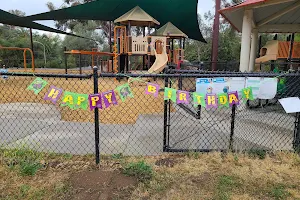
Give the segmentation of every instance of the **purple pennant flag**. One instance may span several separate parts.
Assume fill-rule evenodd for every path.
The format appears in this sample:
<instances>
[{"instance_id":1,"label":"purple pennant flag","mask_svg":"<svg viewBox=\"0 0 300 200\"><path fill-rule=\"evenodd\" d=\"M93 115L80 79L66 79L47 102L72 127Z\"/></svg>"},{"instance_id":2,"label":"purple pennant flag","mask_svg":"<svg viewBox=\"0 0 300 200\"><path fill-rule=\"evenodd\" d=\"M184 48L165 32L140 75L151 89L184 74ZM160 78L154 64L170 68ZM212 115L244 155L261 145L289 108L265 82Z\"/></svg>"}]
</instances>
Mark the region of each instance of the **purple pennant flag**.
<instances>
[{"instance_id":1,"label":"purple pennant flag","mask_svg":"<svg viewBox=\"0 0 300 200\"><path fill-rule=\"evenodd\" d=\"M177 104L189 104L189 101L190 97L189 92L185 91L178 90L177 93Z\"/></svg>"},{"instance_id":2,"label":"purple pennant flag","mask_svg":"<svg viewBox=\"0 0 300 200\"><path fill-rule=\"evenodd\" d=\"M228 95L228 99L230 107L232 107L235 103L235 105L239 105L240 102L239 101L238 92L236 91L232 92L229 92Z\"/></svg>"},{"instance_id":3,"label":"purple pennant flag","mask_svg":"<svg viewBox=\"0 0 300 200\"><path fill-rule=\"evenodd\" d=\"M45 94L44 99L44 100L48 100L52 101L53 105L54 103L55 105L61 96L63 92L63 90L59 88L54 87L56 86L51 85L49 91Z\"/></svg>"},{"instance_id":4,"label":"purple pennant flag","mask_svg":"<svg viewBox=\"0 0 300 200\"><path fill-rule=\"evenodd\" d=\"M217 95L215 94L207 94L206 97L206 108L218 108L218 102Z\"/></svg>"},{"instance_id":5,"label":"purple pennant flag","mask_svg":"<svg viewBox=\"0 0 300 200\"><path fill-rule=\"evenodd\" d=\"M90 109L91 111L95 109L96 108L102 109L102 99L101 94L90 94L89 97L89 101Z\"/></svg>"},{"instance_id":6,"label":"purple pennant flag","mask_svg":"<svg viewBox=\"0 0 300 200\"><path fill-rule=\"evenodd\" d=\"M104 101L105 107L107 108L111 106L109 105L115 105L119 104L117 102L116 96L114 90L112 90L102 93L102 97Z\"/></svg>"},{"instance_id":7,"label":"purple pennant flag","mask_svg":"<svg viewBox=\"0 0 300 200\"><path fill-rule=\"evenodd\" d=\"M152 96L157 97L159 92L160 86L158 84L148 83L147 84L145 93L147 94L154 95Z\"/></svg>"}]
</instances>

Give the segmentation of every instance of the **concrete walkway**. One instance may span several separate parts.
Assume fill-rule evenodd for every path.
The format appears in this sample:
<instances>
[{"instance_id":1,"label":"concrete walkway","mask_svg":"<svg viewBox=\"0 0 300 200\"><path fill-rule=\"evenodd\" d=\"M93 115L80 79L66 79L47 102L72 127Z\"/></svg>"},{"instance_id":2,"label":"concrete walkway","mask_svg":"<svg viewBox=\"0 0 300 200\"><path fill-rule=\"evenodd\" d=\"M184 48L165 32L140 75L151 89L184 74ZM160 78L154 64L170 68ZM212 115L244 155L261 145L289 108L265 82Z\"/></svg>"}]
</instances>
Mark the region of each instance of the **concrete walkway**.
<instances>
[{"instance_id":1,"label":"concrete walkway","mask_svg":"<svg viewBox=\"0 0 300 200\"><path fill-rule=\"evenodd\" d=\"M35 104L17 103L15 104L4 104L0 105L0 145L12 147L19 146L25 144L30 147L42 151L59 153L84 154L93 154L95 150L94 129L94 123L67 122L61 120L61 115L55 106L43 104ZM211 111L201 110L201 119L196 119L188 114L178 106L175 107L177 111L171 114L171 120L169 144L173 149L225 149L229 147L230 131L231 109L222 109ZM278 150L292 150L294 118L286 114L273 112L263 113L259 111L241 111L242 107L237 111L234 136L234 147L240 150L256 147ZM122 153L126 155L154 155L162 153L163 143L163 114L158 114L154 115L140 115L135 125L112 125L100 124L100 146L101 154L113 154Z\"/></svg>"}]
</instances>

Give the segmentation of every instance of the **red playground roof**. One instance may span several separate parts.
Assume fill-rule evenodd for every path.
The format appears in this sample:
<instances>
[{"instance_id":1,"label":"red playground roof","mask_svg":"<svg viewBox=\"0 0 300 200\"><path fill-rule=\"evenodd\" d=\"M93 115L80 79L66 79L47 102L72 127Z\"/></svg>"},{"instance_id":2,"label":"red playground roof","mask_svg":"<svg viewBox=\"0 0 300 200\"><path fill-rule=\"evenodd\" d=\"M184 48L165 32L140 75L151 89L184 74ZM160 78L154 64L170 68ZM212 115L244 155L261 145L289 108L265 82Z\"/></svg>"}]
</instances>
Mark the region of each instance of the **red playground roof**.
<instances>
[{"instance_id":1,"label":"red playground roof","mask_svg":"<svg viewBox=\"0 0 300 200\"><path fill-rule=\"evenodd\" d=\"M220 10L219 12L235 9L248 6L261 3L267 2L269 0L246 0L245 2L231 6Z\"/></svg>"}]
</instances>

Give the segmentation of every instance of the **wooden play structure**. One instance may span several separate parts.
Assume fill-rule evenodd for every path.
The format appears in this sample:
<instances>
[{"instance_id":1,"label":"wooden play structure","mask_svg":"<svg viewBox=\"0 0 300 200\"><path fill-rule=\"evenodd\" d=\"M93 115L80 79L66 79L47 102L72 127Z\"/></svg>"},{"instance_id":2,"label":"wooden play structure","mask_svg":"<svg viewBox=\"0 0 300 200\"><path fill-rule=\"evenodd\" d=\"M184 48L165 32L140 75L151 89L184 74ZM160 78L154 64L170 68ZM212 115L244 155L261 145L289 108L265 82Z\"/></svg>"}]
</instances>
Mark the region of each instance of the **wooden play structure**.
<instances>
[{"instance_id":1,"label":"wooden play structure","mask_svg":"<svg viewBox=\"0 0 300 200\"><path fill-rule=\"evenodd\" d=\"M128 72L137 73L141 71L152 73L160 73L168 63L177 65L180 61L184 59L184 40L187 36L170 22L160 28L151 34L151 29L156 27L161 24L142 9L137 6L132 9L114 21L115 24L114 29L112 52L100 52L95 49L91 51L81 51L77 50L65 51L65 54L82 55L92 55L92 66L95 66L94 57L105 57L106 59L100 61L100 72L108 72L117 73ZM134 67L132 63L132 57L142 57L142 63L141 67ZM132 29L133 26L143 29L143 35L134 35ZM179 39L179 47L174 50L174 41ZM147 28L148 30L148 35L145 34Z\"/></svg>"},{"instance_id":2,"label":"wooden play structure","mask_svg":"<svg viewBox=\"0 0 300 200\"><path fill-rule=\"evenodd\" d=\"M31 66L33 73L35 70L34 57L33 52L30 48L26 48L12 47L6 47L0 46L0 50L4 50L17 51L23 51L23 60L25 72L27 69L27 64L26 53L27 51L30 52L31 56Z\"/></svg>"},{"instance_id":3,"label":"wooden play structure","mask_svg":"<svg viewBox=\"0 0 300 200\"><path fill-rule=\"evenodd\" d=\"M290 50L291 42L287 41L283 41L271 40L273 41L268 41L267 44L260 49L260 57L255 60L256 64L261 63L278 60L286 60L289 58L289 54ZM292 51L292 55L291 58L294 59L300 59L300 42L294 42Z\"/></svg>"},{"instance_id":4,"label":"wooden play structure","mask_svg":"<svg viewBox=\"0 0 300 200\"><path fill-rule=\"evenodd\" d=\"M291 42L289 41L284 41L272 40L267 42L265 46L263 46L260 50L260 57L255 60L255 70L257 71L260 67L261 64L267 63L273 61L279 61L286 62L291 59L291 61L299 61L300 59L300 42L294 42L292 47L293 47L291 50Z\"/></svg>"}]
</instances>

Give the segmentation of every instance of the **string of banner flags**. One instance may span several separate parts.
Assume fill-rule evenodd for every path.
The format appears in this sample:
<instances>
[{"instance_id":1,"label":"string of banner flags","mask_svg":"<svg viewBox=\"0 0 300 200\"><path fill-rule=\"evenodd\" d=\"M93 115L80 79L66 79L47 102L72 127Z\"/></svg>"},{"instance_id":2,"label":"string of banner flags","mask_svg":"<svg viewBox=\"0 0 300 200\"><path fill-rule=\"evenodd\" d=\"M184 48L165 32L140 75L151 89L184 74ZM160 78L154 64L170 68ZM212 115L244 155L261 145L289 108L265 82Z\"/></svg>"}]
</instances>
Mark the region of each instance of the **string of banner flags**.
<instances>
[{"instance_id":1,"label":"string of banner flags","mask_svg":"<svg viewBox=\"0 0 300 200\"><path fill-rule=\"evenodd\" d=\"M98 94L83 94L67 91L52 85L46 93L43 99L47 101L51 101L55 105L61 97L62 99L60 106L66 106L74 110L79 109L88 110L88 107L92 112L95 108L104 109L114 105L118 105L117 93L123 103L128 98L134 98L134 95L128 82L115 88ZM239 105L242 100L254 100L254 97L252 87L243 88L239 91L226 91L219 93L190 92L167 87L164 88L164 100L169 100L178 104L190 104L191 99L195 107L200 106L207 108L214 108L231 107L234 105ZM48 82L39 77L37 77L26 89L32 91L37 95L48 85ZM148 82L146 82L145 94L157 97L161 88L159 84Z\"/></svg>"}]
</instances>

